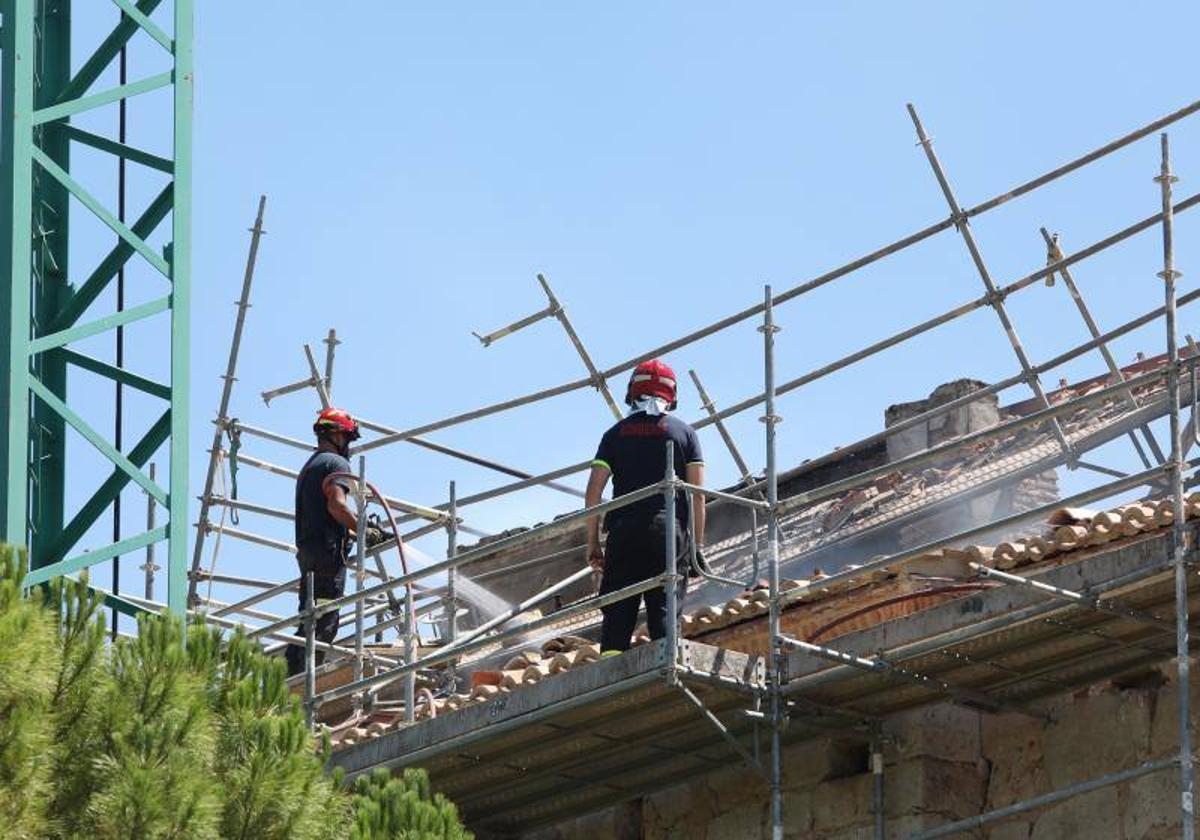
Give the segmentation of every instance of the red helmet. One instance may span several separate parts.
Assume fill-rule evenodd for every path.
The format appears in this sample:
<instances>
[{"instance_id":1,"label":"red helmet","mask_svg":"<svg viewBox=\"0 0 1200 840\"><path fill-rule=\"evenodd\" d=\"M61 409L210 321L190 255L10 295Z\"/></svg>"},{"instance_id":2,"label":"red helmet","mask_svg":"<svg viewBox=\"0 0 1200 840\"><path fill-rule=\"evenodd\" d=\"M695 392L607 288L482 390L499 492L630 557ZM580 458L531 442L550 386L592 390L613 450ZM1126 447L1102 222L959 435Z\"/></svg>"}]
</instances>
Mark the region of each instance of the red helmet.
<instances>
[{"instance_id":1,"label":"red helmet","mask_svg":"<svg viewBox=\"0 0 1200 840\"><path fill-rule=\"evenodd\" d=\"M669 409L674 410L677 406L675 373L669 366L660 360L655 359L639 363L632 372L626 395L626 403L630 405L643 396L650 395L664 399L669 403Z\"/></svg>"},{"instance_id":2,"label":"red helmet","mask_svg":"<svg viewBox=\"0 0 1200 840\"><path fill-rule=\"evenodd\" d=\"M313 427L314 432L319 436L326 432L340 432L346 434L350 440L357 440L360 436L359 425L347 411L333 407L329 407L321 411Z\"/></svg>"}]
</instances>

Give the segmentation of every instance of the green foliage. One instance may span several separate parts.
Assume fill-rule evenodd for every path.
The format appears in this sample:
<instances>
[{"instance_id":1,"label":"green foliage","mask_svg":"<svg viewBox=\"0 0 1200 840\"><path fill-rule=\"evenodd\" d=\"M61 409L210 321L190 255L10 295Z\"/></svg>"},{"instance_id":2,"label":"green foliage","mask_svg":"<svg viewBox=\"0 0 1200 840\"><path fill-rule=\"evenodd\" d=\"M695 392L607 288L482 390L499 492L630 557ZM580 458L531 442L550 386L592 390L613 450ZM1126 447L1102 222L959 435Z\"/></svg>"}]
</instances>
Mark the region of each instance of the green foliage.
<instances>
[{"instance_id":1,"label":"green foliage","mask_svg":"<svg viewBox=\"0 0 1200 840\"><path fill-rule=\"evenodd\" d=\"M456 807L442 795L431 793L429 778L423 770L408 768L399 779L382 769L357 779L354 788L357 795L355 807L355 822L351 830L351 840L470 840L474 836L462 827Z\"/></svg>"},{"instance_id":2,"label":"green foliage","mask_svg":"<svg viewBox=\"0 0 1200 840\"><path fill-rule=\"evenodd\" d=\"M83 581L58 580L25 594L18 585L25 573L23 553L0 545L0 822L5 840L72 840L76 838L159 840L291 840L469 840L452 803L431 794L424 772L408 771L393 781L386 772L343 789L340 773L327 775L328 744L318 753L297 700L288 692L283 661L263 656L254 643L239 634L225 640L217 630L196 622L187 630L175 619L143 616L136 636L107 645L101 601Z\"/></svg>"},{"instance_id":3,"label":"green foliage","mask_svg":"<svg viewBox=\"0 0 1200 840\"><path fill-rule=\"evenodd\" d=\"M47 716L48 702L54 687L58 664L55 658L54 627L50 615L36 604L22 597L18 584L25 571L24 556L9 547L0 546L0 825L5 826L6 835L19 840L44 836L47 816L40 806L47 796L51 777L49 764L42 759L51 745L53 733Z\"/></svg>"}]
</instances>

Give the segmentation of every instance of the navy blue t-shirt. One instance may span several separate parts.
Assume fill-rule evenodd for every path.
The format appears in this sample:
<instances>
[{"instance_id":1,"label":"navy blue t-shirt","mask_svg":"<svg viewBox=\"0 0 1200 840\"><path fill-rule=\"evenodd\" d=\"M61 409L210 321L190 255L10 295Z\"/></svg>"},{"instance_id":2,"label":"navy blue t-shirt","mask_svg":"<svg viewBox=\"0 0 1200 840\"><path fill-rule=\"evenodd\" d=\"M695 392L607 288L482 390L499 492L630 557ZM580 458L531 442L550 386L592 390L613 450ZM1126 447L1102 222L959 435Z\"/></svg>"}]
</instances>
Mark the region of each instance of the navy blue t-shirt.
<instances>
[{"instance_id":1,"label":"navy blue t-shirt","mask_svg":"<svg viewBox=\"0 0 1200 840\"><path fill-rule=\"evenodd\" d=\"M674 472L680 479L685 478L687 464L703 464L703 459L697 433L690 425L669 414L653 416L639 411L620 420L603 435L592 465L606 467L612 474L614 499L658 482L664 477L666 440L672 441L674 448ZM657 494L608 513L605 522L608 529L624 522L646 522L665 507L662 495ZM690 516L684 493L678 493L676 501L676 517L682 525L687 526Z\"/></svg>"},{"instance_id":2,"label":"navy blue t-shirt","mask_svg":"<svg viewBox=\"0 0 1200 840\"><path fill-rule=\"evenodd\" d=\"M318 451L312 455L302 468L297 479L295 497L295 541L303 569L321 574L332 575L337 573L344 563L348 529L333 518L327 510L327 501L323 488L326 477L335 472L351 472L351 465L347 459L332 451ZM335 479L348 493L352 484L346 479Z\"/></svg>"}]
</instances>

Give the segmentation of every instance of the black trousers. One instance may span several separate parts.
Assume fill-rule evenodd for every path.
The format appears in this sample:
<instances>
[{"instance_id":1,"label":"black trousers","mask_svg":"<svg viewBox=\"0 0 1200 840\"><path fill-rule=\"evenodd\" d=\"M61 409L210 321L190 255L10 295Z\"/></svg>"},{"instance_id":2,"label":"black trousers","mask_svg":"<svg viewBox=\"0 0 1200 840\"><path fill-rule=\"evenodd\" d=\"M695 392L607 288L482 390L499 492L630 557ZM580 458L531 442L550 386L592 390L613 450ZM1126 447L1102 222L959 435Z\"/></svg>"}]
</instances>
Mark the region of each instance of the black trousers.
<instances>
[{"instance_id":1,"label":"black trousers","mask_svg":"<svg viewBox=\"0 0 1200 840\"><path fill-rule=\"evenodd\" d=\"M607 594L663 573L665 566L665 513L659 513L651 519L620 522L609 530L605 546L605 564L600 594ZM601 650L628 651L642 600L645 600L649 634L652 639L662 639L666 633L666 597L661 586L602 608ZM678 625L687 588L686 550L687 540L685 528L677 521L675 531L675 545L679 580L677 588L677 610L674 619Z\"/></svg>"},{"instance_id":2,"label":"black trousers","mask_svg":"<svg viewBox=\"0 0 1200 840\"><path fill-rule=\"evenodd\" d=\"M317 603L341 597L344 593L346 575L344 565L337 575L331 575L314 572L314 593ZM317 618L314 631L315 639L320 642L331 643L336 637L340 624L339 611L335 610L323 614ZM305 650L303 646L289 644L285 653L288 677L301 673L305 670ZM309 608L305 584L306 572L302 562L299 601L299 611L303 612ZM325 660L325 652L317 649L314 662L319 666ZM303 624L296 630L296 635L305 638L306 630Z\"/></svg>"}]
</instances>

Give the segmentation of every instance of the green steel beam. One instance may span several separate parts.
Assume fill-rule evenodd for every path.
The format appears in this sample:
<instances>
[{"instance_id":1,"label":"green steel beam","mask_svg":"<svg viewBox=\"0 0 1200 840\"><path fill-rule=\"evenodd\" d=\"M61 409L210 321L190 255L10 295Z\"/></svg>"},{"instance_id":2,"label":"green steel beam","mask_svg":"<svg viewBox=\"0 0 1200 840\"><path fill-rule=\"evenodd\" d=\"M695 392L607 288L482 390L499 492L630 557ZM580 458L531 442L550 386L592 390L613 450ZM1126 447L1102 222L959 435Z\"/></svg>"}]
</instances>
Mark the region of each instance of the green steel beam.
<instances>
[{"instance_id":1,"label":"green steel beam","mask_svg":"<svg viewBox=\"0 0 1200 840\"><path fill-rule=\"evenodd\" d=\"M172 296L166 296L135 307L80 325L37 338L27 343L28 353L34 355L79 340L113 330L117 327L138 321L166 311L171 308Z\"/></svg>"},{"instance_id":2,"label":"green steel beam","mask_svg":"<svg viewBox=\"0 0 1200 840\"><path fill-rule=\"evenodd\" d=\"M156 611L115 595L102 589L89 585L89 590L102 595L106 607L114 609L123 614L135 618L144 614L153 615L158 614Z\"/></svg>"},{"instance_id":3,"label":"green steel beam","mask_svg":"<svg viewBox=\"0 0 1200 840\"><path fill-rule=\"evenodd\" d=\"M152 38L171 54L175 50L170 38L143 12L127 0L113 0L114 4L118 6L128 17L132 19Z\"/></svg>"},{"instance_id":4,"label":"green steel beam","mask_svg":"<svg viewBox=\"0 0 1200 840\"><path fill-rule=\"evenodd\" d=\"M85 553L48 565L42 566L27 573L22 583L22 588L29 588L59 576L71 573L95 564L113 559L118 556L136 551L166 539L167 526L162 526L119 541L97 550Z\"/></svg>"},{"instance_id":5,"label":"green steel beam","mask_svg":"<svg viewBox=\"0 0 1200 840\"><path fill-rule=\"evenodd\" d=\"M120 240L63 307L50 326L50 330L62 330L73 325L91 305L114 278L121 266L125 264L135 251L125 240ZM171 210L173 203L173 184L167 184L132 226L133 233L144 239L149 237Z\"/></svg>"},{"instance_id":6,"label":"green steel beam","mask_svg":"<svg viewBox=\"0 0 1200 840\"><path fill-rule=\"evenodd\" d=\"M129 482L129 475L115 466L108 479L98 488L46 550L44 557L45 562L58 562L72 548L95 523ZM168 438L170 431L170 410L164 413L128 453L128 459L138 468L143 467L152 455Z\"/></svg>"},{"instance_id":7,"label":"green steel beam","mask_svg":"<svg viewBox=\"0 0 1200 840\"><path fill-rule=\"evenodd\" d=\"M186 581L189 347L190 336L193 50L193 0L171 0L172 36L150 17L162 0L112 0L118 25L96 32L98 45L74 76L70 73L74 31L71 0L0 0L0 230L0 384L0 509L4 513L0 538L30 547L31 582L42 582L168 539L168 608L185 613ZM88 423L67 395L67 370L86 370L169 401L170 406L132 449L125 454ZM130 227L81 184L71 169L70 150L76 142L169 175L171 181ZM141 150L135 145L68 124L73 117L167 86L172 88L170 111L173 145L170 159ZM166 311L170 311L169 382L162 383L66 346ZM82 552L78 545L132 480L166 508L167 524L154 531ZM100 313L89 323L78 324L134 253L138 253L171 282L170 295L120 312ZM139 28L172 55L174 65L166 72L93 94L88 91ZM72 242L70 220L72 196L113 231L118 241L75 291L67 268ZM82 507L64 524L68 425L77 431L113 465ZM147 478L141 467L169 440L169 474L164 488ZM161 254L147 240L169 214L173 230ZM72 474L75 485L89 478Z\"/></svg>"},{"instance_id":8,"label":"green steel beam","mask_svg":"<svg viewBox=\"0 0 1200 840\"><path fill-rule=\"evenodd\" d=\"M5 388L4 399L0 400L0 415L4 428L0 430L0 507L4 513L0 540L27 547L29 471L29 351L32 271L30 261L30 243L32 239L32 121L34 81L35 0L0 0L0 11L4 23L0 45L0 113L0 198L3 202L0 229L0 341L0 380Z\"/></svg>"},{"instance_id":9,"label":"green steel beam","mask_svg":"<svg viewBox=\"0 0 1200 840\"><path fill-rule=\"evenodd\" d=\"M35 126L61 119L81 113L168 86L172 81L172 71L166 71L134 82L112 88L100 93L78 99L68 100L39 109L33 113L33 122Z\"/></svg>"},{"instance_id":10,"label":"green steel beam","mask_svg":"<svg viewBox=\"0 0 1200 840\"><path fill-rule=\"evenodd\" d=\"M41 383L35 379L31 379L30 386L34 394L59 415L117 467L123 471L159 503L169 507L170 502L166 492L147 476L127 458L113 447L106 439L92 428L86 421L52 393Z\"/></svg>"},{"instance_id":11,"label":"green steel beam","mask_svg":"<svg viewBox=\"0 0 1200 840\"><path fill-rule=\"evenodd\" d=\"M192 128L194 93L193 0L175 0L174 15L175 50L174 119L175 205L172 217L171 278L172 282L171 375L171 428L169 493L172 503L169 514L168 608L174 614L187 615L188 534L187 503L188 497L190 358L190 320L192 233Z\"/></svg>"},{"instance_id":12,"label":"green steel beam","mask_svg":"<svg viewBox=\"0 0 1200 840\"><path fill-rule=\"evenodd\" d=\"M171 277L171 269L166 260L156 252L127 226L105 208L101 202L89 193L62 168L40 149L34 146L32 152L34 158L42 168L64 187L111 229L166 277Z\"/></svg>"},{"instance_id":13,"label":"green steel beam","mask_svg":"<svg viewBox=\"0 0 1200 840\"><path fill-rule=\"evenodd\" d=\"M171 390L169 386L139 375L129 370L115 366L74 350L59 347L49 352L61 354L67 363L100 375L124 385L165 400L170 400Z\"/></svg>"},{"instance_id":14,"label":"green steel beam","mask_svg":"<svg viewBox=\"0 0 1200 840\"><path fill-rule=\"evenodd\" d=\"M39 326L53 320L68 295L71 218L71 199L66 187L35 166L33 173L32 215L34 240L31 257L33 335L41 331ZM62 417L42 403L31 403L30 561L31 569L40 565L45 541L61 529L65 514L66 476L66 427ZM71 78L72 4L55 0L35 0L37 72L34 81L33 142L29 150L65 171L70 169L70 141L60 134L48 133L37 124L36 113L54 102ZM64 401L67 397L67 373L64 361L48 357L31 358L31 378Z\"/></svg>"},{"instance_id":15,"label":"green steel beam","mask_svg":"<svg viewBox=\"0 0 1200 840\"><path fill-rule=\"evenodd\" d=\"M60 101L77 98L85 93L117 56L121 49L138 30L138 23L125 16L82 66L59 96ZM135 8L149 16L160 4L162 0L140 0Z\"/></svg>"},{"instance_id":16,"label":"green steel beam","mask_svg":"<svg viewBox=\"0 0 1200 840\"><path fill-rule=\"evenodd\" d=\"M171 160L89 132L67 123L54 123L55 129L64 132L72 139L83 144L170 175L173 170L173 164Z\"/></svg>"}]
</instances>

